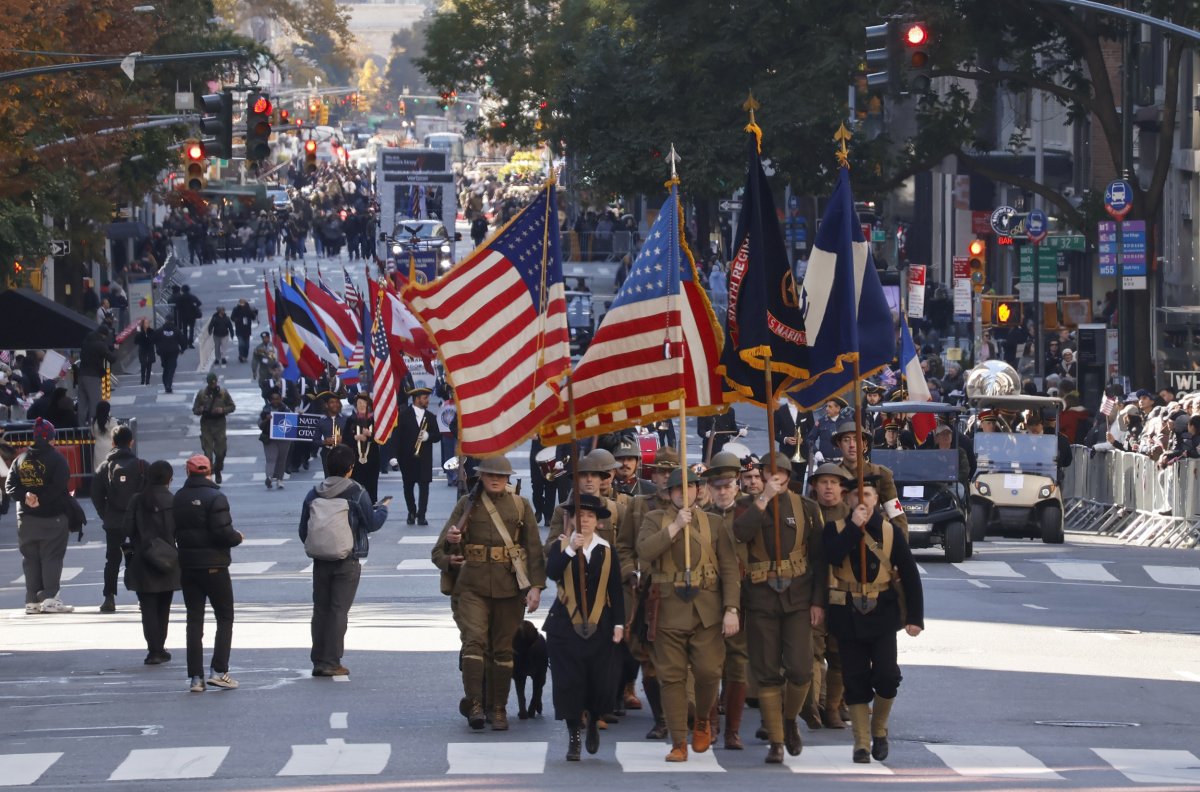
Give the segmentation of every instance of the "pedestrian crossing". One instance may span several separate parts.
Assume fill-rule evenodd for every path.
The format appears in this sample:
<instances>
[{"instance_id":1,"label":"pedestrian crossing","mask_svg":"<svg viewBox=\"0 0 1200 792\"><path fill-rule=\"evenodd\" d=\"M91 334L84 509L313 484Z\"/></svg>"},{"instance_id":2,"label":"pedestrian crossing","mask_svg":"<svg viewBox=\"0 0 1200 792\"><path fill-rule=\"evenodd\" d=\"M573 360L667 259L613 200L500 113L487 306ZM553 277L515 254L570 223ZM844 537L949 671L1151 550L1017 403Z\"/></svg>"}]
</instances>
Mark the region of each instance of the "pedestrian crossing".
<instances>
[{"instance_id":1,"label":"pedestrian crossing","mask_svg":"<svg viewBox=\"0 0 1200 792\"><path fill-rule=\"evenodd\" d=\"M1074 776L1094 780L1097 772L1112 772L1133 783L1196 789L1200 786L1200 758L1188 750L1085 747L1058 748L981 745L905 743L893 744L892 759L888 763L853 764L850 744L806 745L800 757L786 756L783 767L795 774L809 776L893 776L900 770L910 779L924 772L941 775L949 771L962 778L1036 783L1051 781L1070 783ZM394 746L386 742L356 742L331 737L322 743L281 746L273 758L268 749L214 745L132 749L112 756L113 768L95 767L96 774L110 781L172 781L219 778L233 752L255 751L256 765L266 774L282 777L384 776L393 760ZM553 741L481 740L447 743L444 759L430 755L427 767L405 765L406 776L529 776L554 771L565 761L565 739ZM779 772L762 764L760 750L730 752L718 749L691 755L686 763L670 764L663 761L668 747L661 742L621 741L602 745L598 754L583 761L618 767L623 774ZM71 774L72 761L65 752L0 753L0 786L14 787L56 783L56 773ZM1049 765L1036 754L1052 752L1057 761Z\"/></svg>"}]
</instances>

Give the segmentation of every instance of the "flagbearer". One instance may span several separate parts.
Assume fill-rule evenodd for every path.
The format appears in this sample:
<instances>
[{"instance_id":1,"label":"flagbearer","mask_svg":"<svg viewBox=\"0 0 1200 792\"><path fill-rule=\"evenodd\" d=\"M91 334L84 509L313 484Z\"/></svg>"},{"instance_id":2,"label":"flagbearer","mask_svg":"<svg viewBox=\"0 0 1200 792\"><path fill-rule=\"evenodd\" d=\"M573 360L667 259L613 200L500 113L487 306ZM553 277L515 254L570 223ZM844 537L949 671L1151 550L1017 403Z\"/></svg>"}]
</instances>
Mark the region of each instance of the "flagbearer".
<instances>
[{"instance_id":1,"label":"flagbearer","mask_svg":"<svg viewBox=\"0 0 1200 792\"><path fill-rule=\"evenodd\" d=\"M696 716L692 745L695 752L704 753L711 745L713 733L708 716L716 702L725 652L723 637L735 635L739 628L740 589L736 554L730 537L710 515L693 508L699 477L685 467L672 470L668 484L671 506L651 512L644 518L637 541L638 558L650 566L652 587L647 608L657 606L657 617L648 619L656 625L651 650L661 687L663 706L673 748L666 757L667 762L687 762L688 667L695 681ZM685 491L688 507L684 508Z\"/></svg>"},{"instance_id":2,"label":"flagbearer","mask_svg":"<svg viewBox=\"0 0 1200 792\"><path fill-rule=\"evenodd\" d=\"M813 652L814 656L813 685L801 716L813 729L819 721L822 728L845 729L846 725L841 710L844 704L844 690L841 661L835 638L828 634L828 620L825 624L813 626ZM823 523L848 517L850 510L844 499L846 472L835 463L825 463L815 469L809 479L813 497L819 507ZM823 690L825 704L821 705Z\"/></svg>"},{"instance_id":3,"label":"flagbearer","mask_svg":"<svg viewBox=\"0 0 1200 792\"><path fill-rule=\"evenodd\" d=\"M889 753L888 720L902 677L898 664L896 634L901 628L914 638L923 631L923 594L918 570L903 534L879 511L878 477L864 478L861 501L854 478L845 477L850 516L827 523L823 531L823 544L832 572L828 611L829 631L837 640L842 662L846 699L850 710L854 736L853 762L885 761ZM903 596L901 601L895 581L898 577Z\"/></svg>"},{"instance_id":4,"label":"flagbearer","mask_svg":"<svg viewBox=\"0 0 1200 792\"><path fill-rule=\"evenodd\" d=\"M406 394L412 398L412 403L399 410L396 434L397 451L404 487L404 493L407 509L407 524L428 525L426 514L433 469L433 447L439 444L441 437L436 418L428 409L431 390L423 386L407 389Z\"/></svg>"},{"instance_id":5,"label":"flagbearer","mask_svg":"<svg viewBox=\"0 0 1200 792\"><path fill-rule=\"evenodd\" d=\"M908 522L901 505L891 470L884 466L865 461L865 450L870 448L871 440L870 436L865 434L860 438L853 422L841 423L833 437L842 455L841 466L848 475L857 479L857 462L859 453L864 453L863 470L865 475L877 480L877 489L885 517L898 527L906 538L908 534Z\"/></svg>"},{"instance_id":6,"label":"flagbearer","mask_svg":"<svg viewBox=\"0 0 1200 792\"><path fill-rule=\"evenodd\" d=\"M766 763L783 763L783 750L796 757L803 750L797 719L813 681L812 628L823 623L828 580L821 538L822 520L817 504L788 490L792 464L784 454L774 454L775 473L764 465L765 482L762 494L742 500L748 508L733 521L734 536L748 544L748 575L744 587L750 664L759 686L758 697L770 744Z\"/></svg>"}]
</instances>

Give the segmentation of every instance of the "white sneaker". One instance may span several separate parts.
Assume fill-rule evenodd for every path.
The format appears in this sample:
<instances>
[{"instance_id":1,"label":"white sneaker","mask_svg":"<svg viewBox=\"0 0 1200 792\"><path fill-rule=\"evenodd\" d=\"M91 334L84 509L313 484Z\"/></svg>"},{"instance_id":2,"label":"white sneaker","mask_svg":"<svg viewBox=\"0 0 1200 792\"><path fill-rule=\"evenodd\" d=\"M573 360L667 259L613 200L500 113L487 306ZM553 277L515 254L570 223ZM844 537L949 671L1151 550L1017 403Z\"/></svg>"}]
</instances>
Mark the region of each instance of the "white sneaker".
<instances>
[{"instance_id":1,"label":"white sneaker","mask_svg":"<svg viewBox=\"0 0 1200 792\"><path fill-rule=\"evenodd\" d=\"M25 603L25 611L26 615L39 614L42 612L40 603L32 602L34 603Z\"/></svg>"},{"instance_id":2,"label":"white sneaker","mask_svg":"<svg viewBox=\"0 0 1200 792\"><path fill-rule=\"evenodd\" d=\"M227 671L219 674L212 670L210 676L207 682L207 686L217 687L225 689L235 689L239 687L237 681L231 678Z\"/></svg>"},{"instance_id":3,"label":"white sneaker","mask_svg":"<svg viewBox=\"0 0 1200 792\"><path fill-rule=\"evenodd\" d=\"M280 477L275 480L275 488L280 489L284 489L283 481Z\"/></svg>"},{"instance_id":4,"label":"white sneaker","mask_svg":"<svg viewBox=\"0 0 1200 792\"><path fill-rule=\"evenodd\" d=\"M206 686L202 676L194 676L190 678L190 683L189 692L205 692Z\"/></svg>"},{"instance_id":5,"label":"white sneaker","mask_svg":"<svg viewBox=\"0 0 1200 792\"><path fill-rule=\"evenodd\" d=\"M74 607L66 604L56 598L44 600L41 604L41 613L47 614L52 613L70 613L74 611Z\"/></svg>"}]
</instances>

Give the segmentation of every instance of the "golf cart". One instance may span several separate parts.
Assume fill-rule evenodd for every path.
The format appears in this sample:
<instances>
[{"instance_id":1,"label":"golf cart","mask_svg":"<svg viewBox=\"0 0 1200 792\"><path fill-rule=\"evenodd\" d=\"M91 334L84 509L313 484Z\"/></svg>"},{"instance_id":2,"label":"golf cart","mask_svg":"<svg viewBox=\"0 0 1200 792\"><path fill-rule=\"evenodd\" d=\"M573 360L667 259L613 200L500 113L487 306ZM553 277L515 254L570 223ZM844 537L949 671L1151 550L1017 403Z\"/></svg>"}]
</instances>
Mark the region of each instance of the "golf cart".
<instances>
[{"instance_id":1,"label":"golf cart","mask_svg":"<svg viewBox=\"0 0 1200 792\"><path fill-rule=\"evenodd\" d=\"M960 472L960 451L957 430L950 449L935 448L930 437L929 447L899 450L876 448L869 453L870 461L891 469L902 508L909 523L908 543L913 548L943 547L947 562L958 563L973 555L973 543L966 527L967 509L966 484ZM931 402L906 402L889 402L867 408L869 413L934 414L953 427L961 410L958 406Z\"/></svg>"},{"instance_id":2,"label":"golf cart","mask_svg":"<svg viewBox=\"0 0 1200 792\"><path fill-rule=\"evenodd\" d=\"M978 469L970 487L970 532L973 541L981 541L988 535L1040 538L1049 545L1064 542L1063 505L1057 456L1059 451L1058 420L1063 404L1059 398L1021 395L974 396L970 401L978 410L991 409L1020 412L1033 411L1040 416L1048 407L1055 412L1055 433L1042 435L1019 432L987 432L977 429L973 439Z\"/></svg>"}]
</instances>

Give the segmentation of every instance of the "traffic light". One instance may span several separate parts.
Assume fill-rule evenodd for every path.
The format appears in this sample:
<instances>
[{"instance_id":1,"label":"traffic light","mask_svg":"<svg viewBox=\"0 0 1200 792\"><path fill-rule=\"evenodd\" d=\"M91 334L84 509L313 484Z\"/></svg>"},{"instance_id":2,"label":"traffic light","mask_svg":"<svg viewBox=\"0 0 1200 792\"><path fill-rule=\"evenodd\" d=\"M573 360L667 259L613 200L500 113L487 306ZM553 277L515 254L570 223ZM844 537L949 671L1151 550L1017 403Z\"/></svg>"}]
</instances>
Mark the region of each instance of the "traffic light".
<instances>
[{"instance_id":1,"label":"traffic light","mask_svg":"<svg viewBox=\"0 0 1200 792\"><path fill-rule=\"evenodd\" d=\"M305 160L305 173L309 174L314 173L317 169L317 141L310 139L304 142Z\"/></svg>"},{"instance_id":2,"label":"traffic light","mask_svg":"<svg viewBox=\"0 0 1200 792\"><path fill-rule=\"evenodd\" d=\"M286 126L290 124L290 112L285 109L279 109L279 122L281 126Z\"/></svg>"},{"instance_id":3,"label":"traffic light","mask_svg":"<svg viewBox=\"0 0 1200 792\"><path fill-rule=\"evenodd\" d=\"M900 55L898 36L898 25L894 20L866 27L866 46L865 59L867 74L866 80L868 88L886 89L890 94L897 95L901 93L901 83L899 67Z\"/></svg>"},{"instance_id":4,"label":"traffic light","mask_svg":"<svg viewBox=\"0 0 1200 792\"><path fill-rule=\"evenodd\" d=\"M329 105L322 103L320 107L320 125L328 125L329 121L330 109Z\"/></svg>"},{"instance_id":5,"label":"traffic light","mask_svg":"<svg viewBox=\"0 0 1200 792\"><path fill-rule=\"evenodd\" d=\"M1019 300L1015 298L1006 298L994 300L994 320L996 325L1004 327L1010 327L1019 325L1021 318L1021 306Z\"/></svg>"},{"instance_id":6,"label":"traffic light","mask_svg":"<svg viewBox=\"0 0 1200 792\"><path fill-rule=\"evenodd\" d=\"M187 189L197 191L203 190L207 185L206 177L208 166L205 148L201 141L194 139L190 139L183 144L184 184Z\"/></svg>"},{"instance_id":7,"label":"traffic light","mask_svg":"<svg viewBox=\"0 0 1200 792\"><path fill-rule=\"evenodd\" d=\"M204 141L205 150L207 155L227 160L232 158L232 142L233 100L231 91L223 91L222 93L203 95L200 100L203 113L200 122L200 131L207 136Z\"/></svg>"},{"instance_id":8,"label":"traffic light","mask_svg":"<svg viewBox=\"0 0 1200 792\"><path fill-rule=\"evenodd\" d=\"M931 83L929 59L930 59L929 48L931 35L927 25L921 21L909 21L901 24L899 38L903 51L902 76L904 85L911 91L917 93L925 93L930 89Z\"/></svg>"},{"instance_id":9,"label":"traffic light","mask_svg":"<svg viewBox=\"0 0 1200 792\"><path fill-rule=\"evenodd\" d=\"M987 246L984 240L976 238L971 241L968 247L970 278L975 292L981 292L986 279Z\"/></svg>"},{"instance_id":10,"label":"traffic light","mask_svg":"<svg viewBox=\"0 0 1200 792\"><path fill-rule=\"evenodd\" d=\"M272 131L271 119L273 107L268 95L258 91L251 91L247 96L246 129L245 143L246 147L246 160L256 162L263 162L271 157L270 138Z\"/></svg>"}]
</instances>

